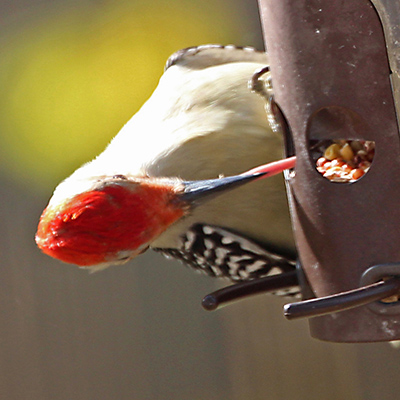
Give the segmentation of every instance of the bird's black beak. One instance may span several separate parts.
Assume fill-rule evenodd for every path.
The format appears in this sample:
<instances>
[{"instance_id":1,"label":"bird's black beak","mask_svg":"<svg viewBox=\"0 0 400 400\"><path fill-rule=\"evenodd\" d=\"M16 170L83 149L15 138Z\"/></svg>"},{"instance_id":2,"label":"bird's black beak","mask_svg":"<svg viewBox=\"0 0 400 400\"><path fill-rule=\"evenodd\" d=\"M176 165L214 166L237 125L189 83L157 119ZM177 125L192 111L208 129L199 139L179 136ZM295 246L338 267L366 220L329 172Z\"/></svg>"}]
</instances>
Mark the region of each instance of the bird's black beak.
<instances>
[{"instance_id":1,"label":"bird's black beak","mask_svg":"<svg viewBox=\"0 0 400 400\"><path fill-rule=\"evenodd\" d=\"M205 199L210 199L225 192L241 186L252 181L272 176L282 172L287 169L291 169L295 167L296 161L296 157L294 156L273 162L254 168L239 175L214 179L195 181L186 181L182 182L184 187L183 191L179 194L179 200L191 205L195 205L201 202Z\"/></svg>"},{"instance_id":2,"label":"bird's black beak","mask_svg":"<svg viewBox=\"0 0 400 400\"><path fill-rule=\"evenodd\" d=\"M183 181L184 189L179 198L180 200L193 205L206 199L210 199L230 190L241 186L262 177L266 173L255 173L257 174L245 175L239 175L207 180L191 181Z\"/></svg>"}]
</instances>

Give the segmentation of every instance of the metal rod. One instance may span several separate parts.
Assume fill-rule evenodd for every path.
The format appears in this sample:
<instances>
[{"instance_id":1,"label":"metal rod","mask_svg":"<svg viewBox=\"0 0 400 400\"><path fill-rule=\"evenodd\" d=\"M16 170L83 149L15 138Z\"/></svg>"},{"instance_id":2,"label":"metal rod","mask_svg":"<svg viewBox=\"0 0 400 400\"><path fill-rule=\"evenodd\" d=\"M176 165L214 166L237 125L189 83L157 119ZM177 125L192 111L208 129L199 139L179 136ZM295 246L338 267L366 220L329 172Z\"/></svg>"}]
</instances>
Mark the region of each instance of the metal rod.
<instances>
[{"instance_id":1,"label":"metal rod","mask_svg":"<svg viewBox=\"0 0 400 400\"><path fill-rule=\"evenodd\" d=\"M265 293L272 292L294 286L298 286L299 284L296 271L289 272L257 279L250 281L243 282L226 287L209 294L203 298L202 303L203 308L209 311L213 311L229 302L260 293Z\"/></svg>"},{"instance_id":2,"label":"metal rod","mask_svg":"<svg viewBox=\"0 0 400 400\"><path fill-rule=\"evenodd\" d=\"M400 279L393 276L393 278L356 289L329 296L308 300L296 303L291 303L284 306L284 314L286 318L293 319L307 317L314 317L345 310L360 306L392 296L400 293Z\"/></svg>"}]
</instances>

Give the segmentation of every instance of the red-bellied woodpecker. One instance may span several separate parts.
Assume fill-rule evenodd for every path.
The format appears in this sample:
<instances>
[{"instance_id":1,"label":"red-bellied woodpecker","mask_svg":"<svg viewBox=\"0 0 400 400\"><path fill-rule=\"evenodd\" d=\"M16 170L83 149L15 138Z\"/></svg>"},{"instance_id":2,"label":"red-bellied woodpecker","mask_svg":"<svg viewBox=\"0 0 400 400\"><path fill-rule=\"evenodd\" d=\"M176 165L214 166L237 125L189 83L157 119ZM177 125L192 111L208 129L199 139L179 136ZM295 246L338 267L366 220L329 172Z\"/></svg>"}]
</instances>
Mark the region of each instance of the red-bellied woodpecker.
<instances>
[{"instance_id":1,"label":"red-bellied woodpecker","mask_svg":"<svg viewBox=\"0 0 400 400\"><path fill-rule=\"evenodd\" d=\"M282 157L282 138L269 126L264 100L249 89L248 84L254 73L268 63L267 54L248 48L238 48L231 46L208 45L182 50L171 56L157 88L151 97L97 158L80 168L58 186L41 218L36 238L39 247L45 252L64 261L95 269L127 261L150 247L211 275L228 277L234 280L243 280L293 270L294 247L283 179L278 175L269 179L243 184L256 178L248 174L233 178L230 184L226 185L226 178L206 182L207 190L198 188L205 183L192 181L234 175ZM213 191L218 187L242 186L192 207L194 201Z\"/></svg>"}]
</instances>

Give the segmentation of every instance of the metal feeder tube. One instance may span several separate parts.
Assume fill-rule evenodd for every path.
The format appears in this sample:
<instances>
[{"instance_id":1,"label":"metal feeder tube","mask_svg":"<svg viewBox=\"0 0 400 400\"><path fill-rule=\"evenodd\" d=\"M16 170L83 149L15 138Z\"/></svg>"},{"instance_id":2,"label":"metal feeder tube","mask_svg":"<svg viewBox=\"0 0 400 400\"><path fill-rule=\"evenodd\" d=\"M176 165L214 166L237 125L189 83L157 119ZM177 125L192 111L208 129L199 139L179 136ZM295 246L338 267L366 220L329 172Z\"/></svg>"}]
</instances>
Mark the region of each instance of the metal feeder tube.
<instances>
[{"instance_id":1,"label":"metal feeder tube","mask_svg":"<svg viewBox=\"0 0 400 400\"><path fill-rule=\"evenodd\" d=\"M269 55L275 100L290 127L297 161L294 177L288 178L287 185L293 225L301 264L315 297L328 296L363 287L363 273L371 267L400 261L400 144L387 50L382 23L370 0L259 0L266 45ZM337 342L363 342L400 340L400 303L392 305L375 302L374 307L364 306L310 319L311 336L319 339ZM376 151L370 171L355 183L335 183L327 180L317 171L310 153L310 141L325 139L346 139L375 141ZM391 274L400 276L400 267L392 267Z\"/></svg>"}]
</instances>

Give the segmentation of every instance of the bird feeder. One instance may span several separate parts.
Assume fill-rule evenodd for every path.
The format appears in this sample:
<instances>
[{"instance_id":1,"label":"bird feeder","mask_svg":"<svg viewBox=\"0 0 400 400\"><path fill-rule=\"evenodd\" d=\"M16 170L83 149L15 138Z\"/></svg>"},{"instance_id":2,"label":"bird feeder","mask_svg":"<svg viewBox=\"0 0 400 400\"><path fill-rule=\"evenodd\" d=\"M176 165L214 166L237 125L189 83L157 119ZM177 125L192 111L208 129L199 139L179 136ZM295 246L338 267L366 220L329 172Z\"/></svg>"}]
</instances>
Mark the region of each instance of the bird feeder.
<instances>
[{"instance_id":1,"label":"bird feeder","mask_svg":"<svg viewBox=\"0 0 400 400\"><path fill-rule=\"evenodd\" d=\"M400 144L398 120L400 116L399 78L400 24L400 2L396 0L259 0L266 45L269 55L275 101L282 119L286 121L287 149L288 155L297 155L295 172L287 175L288 194L294 232L299 254L299 262L302 285L308 301L298 303L309 317L311 335L319 339L337 342L363 342L400 340L400 302L396 296L388 297L399 292L400 262ZM338 183L325 179L317 170L312 153L313 142L340 140L375 142L375 154L370 168L362 178L350 183ZM373 295L359 298L373 290Z\"/></svg>"}]
</instances>

